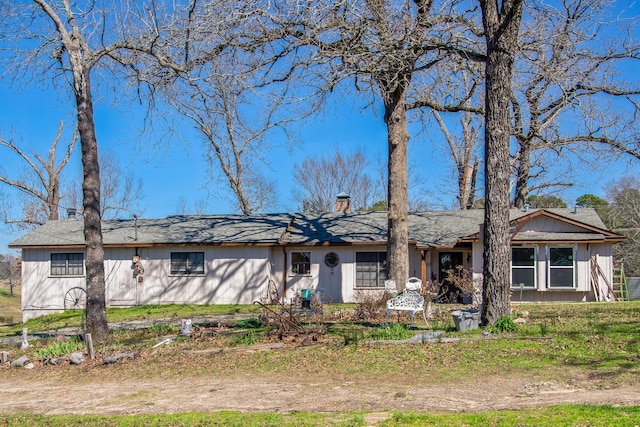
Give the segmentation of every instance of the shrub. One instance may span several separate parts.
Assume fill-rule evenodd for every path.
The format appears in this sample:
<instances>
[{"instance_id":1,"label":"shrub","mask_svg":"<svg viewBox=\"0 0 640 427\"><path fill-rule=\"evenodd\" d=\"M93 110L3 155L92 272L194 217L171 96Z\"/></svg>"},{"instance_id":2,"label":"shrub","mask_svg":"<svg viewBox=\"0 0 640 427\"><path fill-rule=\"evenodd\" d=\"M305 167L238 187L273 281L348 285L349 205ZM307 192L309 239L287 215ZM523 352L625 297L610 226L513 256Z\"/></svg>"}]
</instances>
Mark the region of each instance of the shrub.
<instances>
[{"instance_id":1,"label":"shrub","mask_svg":"<svg viewBox=\"0 0 640 427\"><path fill-rule=\"evenodd\" d=\"M512 318L508 316L501 316L495 323L494 325L490 326L489 331L493 333L514 332L516 331L517 327Z\"/></svg>"},{"instance_id":2,"label":"shrub","mask_svg":"<svg viewBox=\"0 0 640 427\"><path fill-rule=\"evenodd\" d=\"M359 320L363 322L369 322L376 321L382 317L386 311L386 301L391 298L391 295L386 292L377 292L360 292L356 294L356 299L357 303L356 308L356 315Z\"/></svg>"}]
</instances>

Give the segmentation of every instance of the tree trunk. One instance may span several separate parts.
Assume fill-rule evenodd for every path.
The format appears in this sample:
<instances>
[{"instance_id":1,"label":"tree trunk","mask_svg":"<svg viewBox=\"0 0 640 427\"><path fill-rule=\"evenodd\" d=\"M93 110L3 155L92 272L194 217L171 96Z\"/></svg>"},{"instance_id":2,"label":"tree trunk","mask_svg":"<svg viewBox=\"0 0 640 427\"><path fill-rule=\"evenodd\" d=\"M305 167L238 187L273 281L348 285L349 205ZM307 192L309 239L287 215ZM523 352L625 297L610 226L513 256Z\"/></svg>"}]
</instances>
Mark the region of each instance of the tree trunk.
<instances>
[{"instance_id":1,"label":"tree trunk","mask_svg":"<svg viewBox=\"0 0 640 427\"><path fill-rule=\"evenodd\" d=\"M50 163L49 174L51 178L51 182L49 186L47 207L49 211L48 220L59 220L59 208L61 197L60 198L59 176L56 175L55 166Z\"/></svg>"},{"instance_id":2,"label":"tree trunk","mask_svg":"<svg viewBox=\"0 0 640 427\"><path fill-rule=\"evenodd\" d=\"M383 94L385 109L384 119L387 127L388 137L388 232L387 255L387 269L389 279L395 280L399 289L403 289L409 276L408 269L408 184L407 161L407 150L409 138L407 127L405 104L405 86Z\"/></svg>"},{"instance_id":3,"label":"tree trunk","mask_svg":"<svg viewBox=\"0 0 640 427\"><path fill-rule=\"evenodd\" d=\"M483 241L484 253L482 323L491 325L503 315L510 315L510 285L509 258L510 246L509 223L509 184L510 172L509 161L511 128L510 103L510 91L514 53L517 46L517 37L522 15L522 0L504 0L498 12L498 2L487 0L480 0L486 37L487 51L485 108L485 203Z\"/></svg>"},{"instance_id":4,"label":"tree trunk","mask_svg":"<svg viewBox=\"0 0 640 427\"><path fill-rule=\"evenodd\" d=\"M466 207L466 209L472 209L474 205L476 194L476 185L479 160L475 157L473 166L471 179L469 192Z\"/></svg>"},{"instance_id":5,"label":"tree trunk","mask_svg":"<svg viewBox=\"0 0 640 427\"><path fill-rule=\"evenodd\" d=\"M520 149L518 155L516 166L516 177L514 201L514 207L521 209L525 206L527 196L529 192L528 181L531 167L530 162L531 150L529 142L527 141L520 143Z\"/></svg>"},{"instance_id":6,"label":"tree trunk","mask_svg":"<svg viewBox=\"0 0 640 427\"><path fill-rule=\"evenodd\" d=\"M79 57L81 54L79 50L69 52L74 78L74 93L77 105L78 130L80 138L81 150L81 157L83 168L83 205L84 233L86 249L86 258L85 262L87 299L86 310L87 332L92 334L93 340L98 343L105 343L108 337L108 325L106 313L104 260L103 239L101 227L100 192L100 182L97 141L95 129L89 71L84 65Z\"/></svg>"}]
</instances>

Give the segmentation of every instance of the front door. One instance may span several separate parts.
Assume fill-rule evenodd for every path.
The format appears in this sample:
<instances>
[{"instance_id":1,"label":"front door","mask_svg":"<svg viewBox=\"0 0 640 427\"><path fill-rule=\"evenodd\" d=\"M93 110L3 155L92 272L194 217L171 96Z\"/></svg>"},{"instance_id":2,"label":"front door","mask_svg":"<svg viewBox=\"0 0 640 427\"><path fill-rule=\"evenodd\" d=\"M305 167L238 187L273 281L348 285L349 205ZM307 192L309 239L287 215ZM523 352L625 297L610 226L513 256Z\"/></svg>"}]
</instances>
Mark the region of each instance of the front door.
<instances>
[{"instance_id":1,"label":"front door","mask_svg":"<svg viewBox=\"0 0 640 427\"><path fill-rule=\"evenodd\" d=\"M463 264L463 252L439 252L439 276L438 281L440 284L440 302L456 302L458 297L458 291L453 284L449 281L447 279L449 272L453 271L454 275L457 271L457 267L462 266Z\"/></svg>"}]
</instances>

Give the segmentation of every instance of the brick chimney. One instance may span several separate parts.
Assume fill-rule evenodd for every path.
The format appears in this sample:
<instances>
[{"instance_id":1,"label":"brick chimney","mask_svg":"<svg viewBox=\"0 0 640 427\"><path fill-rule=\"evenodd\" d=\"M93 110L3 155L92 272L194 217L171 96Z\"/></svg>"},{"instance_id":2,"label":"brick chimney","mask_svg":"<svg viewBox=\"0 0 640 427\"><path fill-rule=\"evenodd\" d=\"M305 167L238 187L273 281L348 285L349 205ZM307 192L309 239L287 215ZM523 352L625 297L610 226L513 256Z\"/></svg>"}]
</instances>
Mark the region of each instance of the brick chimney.
<instances>
[{"instance_id":1,"label":"brick chimney","mask_svg":"<svg viewBox=\"0 0 640 427\"><path fill-rule=\"evenodd\" d=\"M340 192L336 197L336 207L335 209L336 213L350 213L351 211L350 200L350 196L344 192Z\"/></svg>"}]
</instances>

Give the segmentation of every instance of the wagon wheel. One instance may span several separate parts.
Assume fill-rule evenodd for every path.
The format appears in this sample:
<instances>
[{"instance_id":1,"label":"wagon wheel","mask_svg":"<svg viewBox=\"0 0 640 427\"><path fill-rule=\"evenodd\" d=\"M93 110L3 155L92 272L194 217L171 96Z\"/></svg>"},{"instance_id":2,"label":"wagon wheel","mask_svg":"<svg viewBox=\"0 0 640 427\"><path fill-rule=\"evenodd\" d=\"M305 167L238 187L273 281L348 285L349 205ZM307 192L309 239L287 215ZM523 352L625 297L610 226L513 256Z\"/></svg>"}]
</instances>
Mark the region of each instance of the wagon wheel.
<instances>
[{"instance_id":1,"label":"wagon wheel","mask_svg":"<svg viewBox=\"0 0 640 427\"><path fill-rule=\"evenodd\" d=\"M80 311L80 329L84 334L86 323L86 292L84 288L78 287L73 287L66 292L64 299L64 306L65 310L71 309Z\"/></svg>"},{"instance_id":2,"label":"wagon wheel","mask_svg":"<svg viewBox=\"0 0 640 427\"><path fill-rule=\"evenodd\" d=\"M85 309L86 305L86 292L83 288L79 287L73 287L66 292L64 299L64 310L73 309Z\"/></svg>"}]
</instances>

